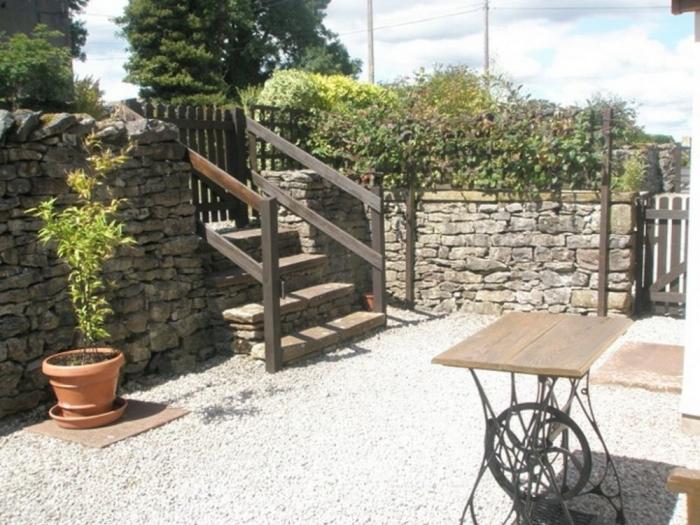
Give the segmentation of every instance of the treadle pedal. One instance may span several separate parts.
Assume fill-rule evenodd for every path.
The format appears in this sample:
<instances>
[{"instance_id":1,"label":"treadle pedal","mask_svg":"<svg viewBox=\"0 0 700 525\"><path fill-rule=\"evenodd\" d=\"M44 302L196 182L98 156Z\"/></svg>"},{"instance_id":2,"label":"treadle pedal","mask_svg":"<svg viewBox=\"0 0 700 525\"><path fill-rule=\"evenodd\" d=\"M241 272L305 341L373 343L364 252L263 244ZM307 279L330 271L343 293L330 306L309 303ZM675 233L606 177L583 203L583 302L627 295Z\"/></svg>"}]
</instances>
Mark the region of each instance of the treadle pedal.
<instances>
[{"instance_id":1,"label":"treadle pedal","mask_svg":"<svg viewBox=\"0 0 700 525\"><path fill-rule=\"evenodd\" d=\"M531 521L523 523L532 523L532 525L569 525L569 522L562 508L562 505L558 503L543 502L538 502L534 507ZM598 516L569 509L569 513L574 525L596 525Z\"/></svg>"}]
</instances>

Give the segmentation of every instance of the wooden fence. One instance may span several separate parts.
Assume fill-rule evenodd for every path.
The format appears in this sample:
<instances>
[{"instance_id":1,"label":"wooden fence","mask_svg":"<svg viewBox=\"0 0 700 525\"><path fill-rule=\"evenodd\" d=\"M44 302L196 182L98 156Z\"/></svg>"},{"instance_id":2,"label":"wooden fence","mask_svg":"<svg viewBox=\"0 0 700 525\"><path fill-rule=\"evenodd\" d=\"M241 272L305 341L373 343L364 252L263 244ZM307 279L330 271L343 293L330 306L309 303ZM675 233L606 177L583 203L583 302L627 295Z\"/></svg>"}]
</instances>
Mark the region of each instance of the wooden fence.
<instances>
[{"instance_id":1,"label":"wooden fence","mask_svg":"<svg viewBox=\"0 0 700 525\"><path fill-rule=\"evenodd\" d=\"M147 118L155 118L175 124L179 130L181 142L223 170L234 175L236 179L245 184L250 180L246 165L247 151L245 141L245 132L239 134L236 129L241 126L241 119L245 119L244 112L210 106L179 106L144 103L129 99L125 104L137 113ZM193 202L196 207L199 220L204 223L224 221L234 222L240 227L248 224L249 211L245 203L203 177L194 176L192 182Z\"/></svg>"},{"instance_id":2,"label":"wooden fence","mask_svg":"<svg viewBox=\"0 0 700 525\"><path fill-rule=\"evenodd\" d=\"M308 138L311 131L307 119L310 115L309 111L291 108L283 108L261 105L252 105L248 110L249 116L256 121L293 144L308 151ZM256 148L258 164L261 170L280 170L301 169L302 165L281 152L270 144L256 138Z\"/></svg>"}]
</instances>

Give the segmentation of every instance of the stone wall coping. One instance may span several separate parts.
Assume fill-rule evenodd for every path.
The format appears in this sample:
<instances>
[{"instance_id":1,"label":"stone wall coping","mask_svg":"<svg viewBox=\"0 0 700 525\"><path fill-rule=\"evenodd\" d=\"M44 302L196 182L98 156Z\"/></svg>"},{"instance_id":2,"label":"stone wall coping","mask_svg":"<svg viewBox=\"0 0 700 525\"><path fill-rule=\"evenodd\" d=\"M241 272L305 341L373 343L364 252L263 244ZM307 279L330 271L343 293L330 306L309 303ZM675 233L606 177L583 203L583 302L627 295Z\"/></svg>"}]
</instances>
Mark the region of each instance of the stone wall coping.
<instances>
[{"instance_id":1,"label":"stone wall coping","mask_svg":"<svg viewBox=\"0 0 700 525\"><path fill-rule=\"evenodd\" d=\"M600 193L596 191L582 191L542 192L536 195L530 196L513 192L499 191L487 192L467 190L437 190L417 193L417 200L425 202L482 202L486 203L509 202L542 202L547 201L552 202L571 203L594 204L600 202ZM614 192L611 196L611 202L632 204L639 194L635 192ZM385 198L389 201L404 201L407 189L396 189L385 192Z\"/></svg>"}]
</instances>

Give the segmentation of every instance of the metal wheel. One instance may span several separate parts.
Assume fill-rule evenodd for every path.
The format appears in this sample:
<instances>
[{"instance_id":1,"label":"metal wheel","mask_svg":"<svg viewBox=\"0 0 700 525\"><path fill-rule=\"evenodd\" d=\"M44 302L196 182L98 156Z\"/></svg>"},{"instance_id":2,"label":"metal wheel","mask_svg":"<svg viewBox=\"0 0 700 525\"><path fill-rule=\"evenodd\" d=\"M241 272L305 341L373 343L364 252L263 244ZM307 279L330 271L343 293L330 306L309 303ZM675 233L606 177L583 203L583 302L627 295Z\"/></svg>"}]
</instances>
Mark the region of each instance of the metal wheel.
<instances>
[{"instance_id":1,"label":"metal wheel","mask_svg":"<svg viewBox=\"0 0 700 525\"><path fill-rule=\"evenodd\" d=\"M538 403L521 403L510 407L488 423L485 438L485 450L489 469L497 482L511 497L524 501L548 499L571 499L583 490L591 474L592 460L589 445L580 427L565 413L551 406Z\"/></svg>"}]
</instances>

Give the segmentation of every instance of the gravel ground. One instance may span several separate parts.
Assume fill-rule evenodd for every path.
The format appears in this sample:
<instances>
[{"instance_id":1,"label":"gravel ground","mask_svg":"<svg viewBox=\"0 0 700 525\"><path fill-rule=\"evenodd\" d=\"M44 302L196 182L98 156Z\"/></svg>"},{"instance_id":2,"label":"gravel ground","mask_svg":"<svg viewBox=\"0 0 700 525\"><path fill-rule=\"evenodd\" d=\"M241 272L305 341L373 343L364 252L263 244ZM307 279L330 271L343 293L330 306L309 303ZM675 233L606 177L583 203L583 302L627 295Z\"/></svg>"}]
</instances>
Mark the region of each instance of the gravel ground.
<instances>
[{"instance_id":1,"label":"gravel ground","mask_svg":"<svg viewBox=\"0 0 700 525\"><path fill-rule=\"evenodd\" d=\"M189 415L165 426L98 451L20 431L21 427L44 416L40 410L0 423L0 524L139 524L246 523L265 524L380 523L432 524L456 523L480 461L483 441L483 417L474 386L467 371L430 365L431 357L491 322L493 318L472 315L432 318L400 310L391 310L391 329L274 375L265 375L262 364L243 357L213 360L195 372L166 382L156 378L128 387L127 397L172 403L192 411ZM684 524L684 504L663 490L666 475L672 464L700 467L700 438L685 436L679 432L678 395L595 385L591 391L599 423L622 474L630 525ZM625 339L678 343L683 322L658 317L637 321ZM485 373L482 377L496 404L503 401L508 385L506 374ZM485 485L480 505L492 518L503 499L495 486ZM592 442L594 453L601 448Z\"/></svg>"}]
</instances>

